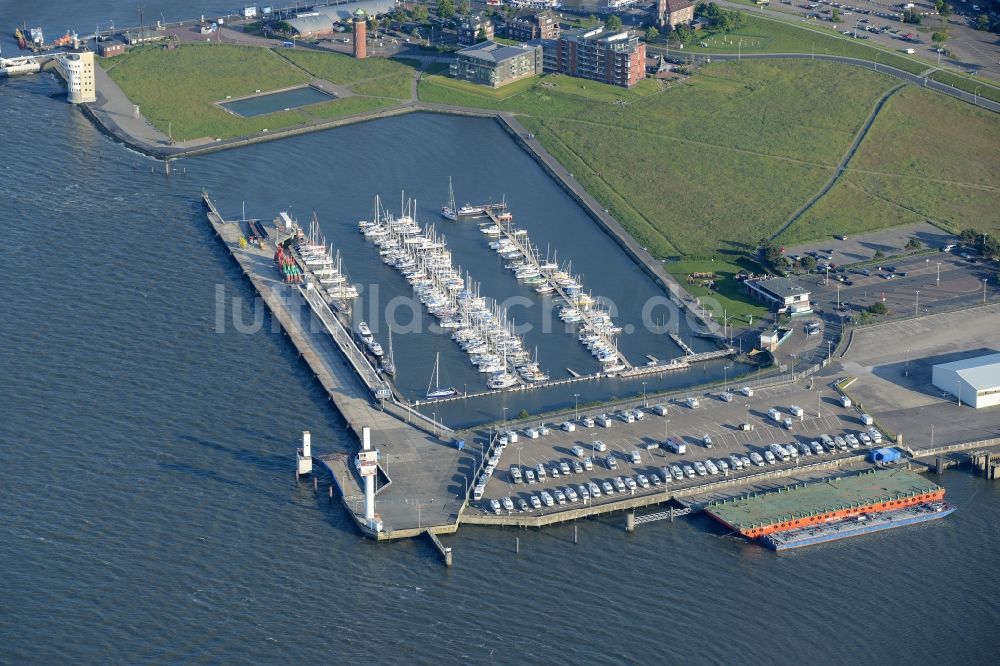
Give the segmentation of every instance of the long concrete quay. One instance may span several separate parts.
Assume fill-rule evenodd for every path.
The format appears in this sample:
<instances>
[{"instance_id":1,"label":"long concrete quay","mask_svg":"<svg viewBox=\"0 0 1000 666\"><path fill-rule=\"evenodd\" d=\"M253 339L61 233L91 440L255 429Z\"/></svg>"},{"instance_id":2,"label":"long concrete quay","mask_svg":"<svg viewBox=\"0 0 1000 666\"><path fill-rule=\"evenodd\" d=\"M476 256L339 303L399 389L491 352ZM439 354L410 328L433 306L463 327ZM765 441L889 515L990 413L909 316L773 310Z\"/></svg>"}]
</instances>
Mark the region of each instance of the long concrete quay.
<instances>
[{"instance_id":1,"label":"long concrete quay","mask_svg":"<svg viewBox=\"0 0 1000 666\"><path fill-rule=\"evenodd\" d=\"M240 240L252 234L244 222L224 220L209 197L203 194L208 220L219 238L240 267L357 438L347 447L339 446L341 455L318 456L340 490L343 503L362 532L371 538L381 540L413 537L425 532L446 533L455 532L464 505L466 482L471 480L476 463L472 452L455 450L448 438L437 437L387 410L372 394L371 389L343 348L335 343L330 331L333 322L323 321L296 285L284 284L273 261L275 247L264 240L260 247L250 244L241 247ZM355 500L360 494L361 482L354 465L348 461L359 447L361 428L371 427L373 447L379 451L380 478L392 480L381 488L376 499L376 511L383 524L383 531L375 532L365 524L363 505Z\"/></svg>"}]
</instances>

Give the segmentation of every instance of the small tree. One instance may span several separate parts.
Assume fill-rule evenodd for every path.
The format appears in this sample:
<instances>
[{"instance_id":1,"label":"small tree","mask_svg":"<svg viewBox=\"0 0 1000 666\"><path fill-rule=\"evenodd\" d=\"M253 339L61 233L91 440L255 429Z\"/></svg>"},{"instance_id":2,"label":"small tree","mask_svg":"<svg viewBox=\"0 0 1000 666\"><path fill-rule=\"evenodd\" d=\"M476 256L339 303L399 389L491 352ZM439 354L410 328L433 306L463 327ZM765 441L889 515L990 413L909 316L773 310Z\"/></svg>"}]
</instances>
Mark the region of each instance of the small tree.
<instances>
[{"instance_id":1,"label":"small tree","mask_svg":"<svg viewBox=\"0 0 1000 666\"><path fill-rule=\"evenodd\" d=\"M608 18L605 24L606 29L612 31L620 31L622 28L622 21L617 15L612 14Z\"/></svg>"},{"instance_id":2,"label":"small tree","mask_svg":"<svg viewBox=\"0 0 1000 666\"><path fill-rule=\"evenodd\" d=\"M455 15L455 8L453 0L438 0L437 5L437 13L439 18L444 19L448 19Z\"/></svg>"},{"instance_id":3,"label":"small tree","mask_svg":"<svg viewBox=\"0 0 1000 666\"><path fill-rule=\"evenodd\" d=\"M817 264L817 260L813 257L808 254L801 259L800 264L805 271L811 271L815 268Z\"/></svg>"},{"instance_id":4,"label":"small tree","mask_svg":"<svg viewBox=\"0 0 1000 666\"><path fill-rule=\"evenodd\" d=\"M919 25L922 21L922 16L915 9L911 9L904 12L904 16L903 21L906 23Z\"/></svg>"},{"instance_id":5,"label":"small tree","mask_svg":"<svg viewBox=\"0 0 1000 666\"><path fill-rule=\"evenodd\" d=\"M882 259L886 256L884 252L880 249L879 249L874 253L873 258L876 260Z\"/></svg>"},{"instance_id":6,"label":"small tree","mask_svg":"<svg viewBox=\"0 0 1000 666\"><path fill-rule=\"evenodd\" d=\"M912 238L906 243L905 248L908 250L914 251L922 248L922 243L914 238Z\"/></svg>"},{"instance_id":7,"label":"small tree","mask_svg":"<svg viewBox=\"0 0 1000 666\"><path fill-rule=\"evenodd\" d=\"M834 8L831 13L831 21L835 23L839 22L841 18L840 9Z\"/></svg>"},{"instance_id":8,"label":"small tree","mask_svg":"<svg viewBox=\"0 0 1000 666\"><path fill-rule=\"evenodd\" d=\"M645 40L648 42L654 42L659 39L660 34L658 29L654 25L647 28L645 35Z\"/></svg>"},{"instance_id":9,"label":"small tree","mask_svg":"<svg viewBox=\"0 0 1000 666\"><path fill-rule=\"evenodd\" d=\"M976 17L975 22L975 28L981 31L985 31L989 29L990 22L988 14L981 14Z\"/></svg>"},{"instance_id":10,"label":"small tree","mask_svg":"<svg viewBox=\"0 0 1000 666\"><path fill-rule=\"evenodd\" d=\"M428 10L426 6L422 5L415 5L411 12L411 16L413 20L419 23L425 23L428 19Z\"/></svg>"},{"instance_id":11,"label":"small tree","mask_svg":"<svg viewBox=\"0 0 1000 666\"><path fill-rule=\"evenodd\" d=\"M529 414L526 409L521 409L519 413L518 414L518 418L521 419L525 419L529 417Z\"/></svg>"},{"instance_id":12,"label":"small tree","mask_svg":"<svg viewBox=\"0 0 1000 666\"><path fill-rule=\"evenodd\" d=\"M932 41L939 44L942 44L948 40L949 36L947 30L941 30L933 33L931 37Z\"/></svg>"},{"instance_id":13,"label":"small tree","mask_svg":"<svg viewBox=\"0 0 1000 666\"><path fill-rule=\"evenodd\" d=\"M944 0L937 0L935 4L935 8L940 16L945 17L951 15L953 10L951 5Z\"/></svg>"},{"instance_id":14,"label":"small tree","mask_svg":"<svg viewBox=\"0 0 1000 666\"><path fill-rule=\"evenodd\" d=\"M675 30L675 34L678 40L682 43L686 43L690 41L694 36L694 32L689 26L685 25L679 25Z\"/></svg>"},{"instance_id":15,"label":"small tree","mask_svg":"<svg viewBox=\"0 0 1000 666\"><path fill-rule=\"evenodd\" d=\"M962 229L959 235L961 243L967 245L975 245L977 239L980 235L979 231L973 228Z\"/></svg>"},{"instance_id":16,"label":"small tree","mask_svg":"<svg viewBox=\"0 0 1000 666\"><path fill-rule=\"evenodd\" d=\"M477 42L487 41L487 35L484 27L480 26L479 30L476 36Z\"/></svg>"},{"instance_id":17,"label":"small tree","mask_svg":"<svg viewBox=\"0 0 1000 666\"><path fill-rule=\"evenodd\" d=\"M873 315L883 315L888 314L889 310L885 304L881 302L875 302L867 307L866 310L869 313Z\"/></svg>"},{"instance_id":18,"label":"small tree","mask_svg":"<svg viewBox=\"0 0 1000 666\"><path fill-rule=\"evenodd\" d=\"M460 0L458 7L458 12L463 15L468 15L470 12L470 0Z\"/></svg>"}]
</instances>

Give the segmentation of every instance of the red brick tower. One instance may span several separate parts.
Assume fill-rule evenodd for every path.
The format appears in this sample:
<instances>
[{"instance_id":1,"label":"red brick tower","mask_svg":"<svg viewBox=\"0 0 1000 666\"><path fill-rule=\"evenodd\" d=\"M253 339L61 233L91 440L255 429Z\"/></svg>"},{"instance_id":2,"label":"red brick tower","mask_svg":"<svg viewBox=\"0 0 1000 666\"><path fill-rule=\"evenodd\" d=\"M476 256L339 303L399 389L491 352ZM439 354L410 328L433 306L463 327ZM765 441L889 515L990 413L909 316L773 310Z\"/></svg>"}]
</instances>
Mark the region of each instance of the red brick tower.
<instances>
[{"instance_id":1,"label":"red brick tower","mask_svg":"<svg viewBox=\"0 0 1000 666\"><path fill-rule=\"evenodd\" d=\"M353 54L355 58L362 59L367 57L366 46L366 31L367 15L360 7L354 14L353 19Z\"/></svg>"}]
</instances>

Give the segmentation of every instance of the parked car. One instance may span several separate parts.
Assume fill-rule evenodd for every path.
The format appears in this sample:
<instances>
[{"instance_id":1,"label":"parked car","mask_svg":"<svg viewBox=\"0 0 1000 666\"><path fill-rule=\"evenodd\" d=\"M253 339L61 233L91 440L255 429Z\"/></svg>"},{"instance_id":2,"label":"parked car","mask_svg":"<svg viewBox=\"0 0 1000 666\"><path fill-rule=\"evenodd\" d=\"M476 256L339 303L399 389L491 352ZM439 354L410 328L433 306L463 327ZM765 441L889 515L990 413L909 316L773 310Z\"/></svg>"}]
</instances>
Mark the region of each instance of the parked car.
<instances>
[{"instance_id":1,"label":"parked car","mask_svg":"<svg viewBox=\"0 0 1000 666\"><path fill-rule=\"evenodd\" d=\"M680 465L675 464L670 466L670 473L672 477L676 480L682 480L684 477L684 471Z\"/></svg>"},{"instance_id":2,"label":"parked car","mask_svg":"<svg viewBox=\"0 0 1000 666\"><path fill-rule=\"evenodd\" d=\"M581 424L585 427L590 428L594 427L595 423L593 419L589 417L585 417L581 420Z\"/></svg>"},{"instance_id":3,"label":"parked car","mask_svg":"<svg viewBox=\"0 0 1000 666\"><path fill-rule=\"evenodd\" d=\"M500 514L502 510L501 502L493 498L490 502L490 507L492 511L496 514Z\"/></svg>"},{"instance_id":4,"label":"parked car","mask_svg":"<svg viewBox=\"0 0 1000 666\"><path fill-rule=\"evenodd\" d=\"M650 483L646 476L642 474L638 474L636 478L639 486L643 488L650 488Z\"/></svg>"},{"instance_id":5,"label":"parked car","mask_svg":"<svg viewBox=\"0 0 1000 666\"><path fill-rule=\"evenodd\" d=\"M532 495L530 498L530 503L533 509L540 509L542 505L542 502L537 495Z\"/></svg>"},{"instance_id":6,"label":"parked car","mask_svg":"<svg viewBox=\"0 0 1000 666\"><path fill-rule=\"evenodd\" d=\"M580 484L577 489L581 500L585 501L589 500L591 496L589 490L587 486Z\"/></svg>"},{"instance_id":7,"label":"parked car","mask_svg":"<svg viewBox=\"0 0 1000 666\"><path fill-rule=\"evenodd\" d=\"M600 488L596 482L589 482L589 490L591 497L595 499L601 497L601 492Z\"/></svg>"},{"instance_id":8,"label":"parked car","mask_svg":"<svg viewBox=\"0 0 1000 666\"><path fill-rule=\"evenodd\" d=\"M592 471L593 467L593 461L589 456L585 456L583 462L583 466L586 471Z\"/></svg>"},{"instance_id":9,"label":"parked car","mask_svg":"<svg viewBox=\"0 0 1000 666\"><path fill-rule=\"evenodd\" d=\"M574 455L578 457L582 457L584 454L584 449L581 445L576 445L572 447L572 451Z\"/></svg>"},{"instance_id":10,"label":"parked car","mask_svg":"<svg viewBox=\"0 0 1000 666\"><path fill-rule=\"evenodd\" d=\"M584 467L580 461L573 461L573 472L577 474L582 474L584 471Z\"/></svg>"},{"instance_id":11,"label":"parked car","mask_svg":"<svg viewBox=\"0 0 1000 666\"><path fill-rule=\"evenodd\" d=\"M613 485L610 481L603 481L602 486L603 492L607 495L613 495L615 492Z\"/></svg>"},{"instance_id":12,"label":"parked car","mask_svg":"<svg viewBox=\"0 0 1000 666\"><path fill-rule=\"evenodd\" d=\"M617 470L617 464L613 454L609 454L606 458L606 464L609 469L613 470Z\"/></svg>"},{"instance_id":13,"label":"parked car","mask_svg":"<svg viewBox=\"0 0 1000 666\"><path fill-rule=\"evenodd\" d=\"M624 478L624 482L629 491L634 491L637 489L637 484L635 480L630 476Z\"/></svg>"},{"instance_id":14,"label":"parked car","mask_svg":"<svg viewBox=\"0 0 1000 666\"><path fill-rule=\"evenodd\" d=\"M690 465L683 465L683 471L686 478L693 478L696 476L696 472L694 468Z\"/></svg>"},{"instance_id":15,"label":"parked car","mask_svg":"<svg viewBox=\"0 0 1000 666\"><path fill-rule=\"evenodd\" d=\"M598 440L594 442L594 449L598 452L607 452L607 447L602 441Z\"/></svg>"},{"instance_id":16,"label":"parked car","mask_svg":"<svg viewBox=\"0 0 1000 666\"><path fill-rule=\"evenodd\" d=\"M622 477L618 476L614 481L614 484L617 492L624 493L627 488L625 482Z\"/></svg>"},{"instance_id":17,"label":"parked car","mask_svg":"<svg viewBox=\"0 0 1000 666\"><path fill-rule=\"evenodd\" d=\"M713 444L712 439L707 433L703 438L703 444L705 448L713 448Z\"/></svg>"},{"instance_id":18,"label":"parked car","mask_svg":"<svg viewBox=\"0 0 1000 666\"><path fill-rule=\"evenodd\" d=\"M776 464L777 460L774 454L769 450L764 450L763 455L764 459L767 464L772 465Z\"/></svg>"},{"instance_id":19,"label":"parked car","mask_svg":"<svg viewBox=\"0 0 1000 666\"><path fill-rule=\"evenodd\" d=\"M559 470L563 475L568 476L571 472L570 465L564 461L559 463Z\"/></svg>"},{"instance_id":20,"label":"parked car","mask_svg":"<svg viewBox=\"0 0 1000 666\"><path fill-rule=\"evenodd\" d=\"M552 493L557 503L561 505L566 504L566 497L564 493L559 489L557 488L552 491Z\"/></svg>"},{"instance_id":21,"label":"parked car","mask_svg":"<svg viewBox=\"0 0 1000 666\"><path fill-rule=\"evenodd\" d=\"M532 484L536 483L536 479L534 471L528 468L524 473L525 480L528 484Z\"/></svg>"},{"instance_id":22,"label":"parked car","mask_svg":"<svg viewBox=\"0 0 1000 666\"><path fill-rule=\"evenodd\" d=\"M693 463L696 473L700 476L707 476L708 472L705 464L700 461L697 461Z\"/></svg>"},{"instance_id":23,"label":"parked car","mask_svg":"<svg viewBox=\"0 0 1000 666\"><path fill-rule=\"evenodd\" d=\"M757 452L750 452L749 456L754 465L761 466L765 466L766 462L762 456Z\"/></svg>"},{"instance_id":24,"label":"parked car","mask_svg":"<svg viewBox=\"0 0 1000 666\"><path fill-rule=\"evenodd\" d=\"M545 506L549 507L553 506L555 502L551 494L546 491L541 491L541 499Z\"/></svg>"},{"instance_id":25,"label":"parked car","mask_svg":"<svg viewBox=\"0 0 1000 666\"><path fill-rule=\"evenodd\" d=\"M653 486L654 487L660 487L663 483L659 475L655 473L649 473L649 479Z\"/></svg>"},{"instance_id":26,"label":"parked car","mask_svg":"<svg viewBox=\"0 0 1000 666\"><path fill-rule=\"evenodd\" d=\"M571 502L575 502L579 500L579 497L577 493L571 486L567 486L564 492L567 498Z\"/></svg>"},{"instance_id":27,"label":"parked car","mask_svg":"<svg viewBox=\"0 0 1000 666\"><path fill-rule=\"evenodd\" d=\"M527 501L520 497L517 502L518 510L522 512L527 511L529 507Z\"/></svg>"}]
</instances>

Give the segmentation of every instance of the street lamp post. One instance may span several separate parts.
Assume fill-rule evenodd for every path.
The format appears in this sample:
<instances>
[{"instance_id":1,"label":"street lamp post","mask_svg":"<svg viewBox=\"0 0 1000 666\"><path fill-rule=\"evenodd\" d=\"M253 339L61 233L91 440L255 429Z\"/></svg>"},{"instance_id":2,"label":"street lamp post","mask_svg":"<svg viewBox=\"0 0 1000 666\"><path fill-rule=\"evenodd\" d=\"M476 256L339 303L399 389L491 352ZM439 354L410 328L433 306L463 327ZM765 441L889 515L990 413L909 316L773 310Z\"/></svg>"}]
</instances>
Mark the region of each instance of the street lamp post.
<instances>
[{"instance_id":1,"label":"street lamp post","mask_svg":"<svg viewBox=\"0 0 1000 666\"><path fill-rule=\"evenodd\" d=\"M432 412L433 433L436 438L436 412Z\"/></svg>"},{"instance_id":2,"label":"street lamp post","mask_svg":"<svg viewBox=\"0 0 1000 666\"><path fill-rule=\"evenodd\" d=\"M646 397L646 386L647 382L643 381L642 383L643 393L643 408L647 408Z\"/></svg>"},{"instance_id":3,"label":"street lamp post","mask_svg":"<svg viewBox=\"0 0 1000 666\"><path fill-rule=\"evenodd\" d=\"M724 366L724 391L728 391L728 371L730 368L730 366Z\"/></svg>"},{"instance_id":4,"label":"street lamp post","mask_svg":"<svg viewBox=\"0 0 1000 666\"><path fill-rule=\"evenodd\" d=\"M931 441L930 445L932 449L934 445L934 424L932 423L930 427L931 427Z\"/></svg>"},{"instance_id":5,"label":"street lamp post","mask_svg":"<svg viewBox=\"0 0 1000 666\"><path fill-rule=\"evenodd\" d=\"M505 406L501 409L503 409L503 426L505 432L507 429L507 413L508 407Z\"/></svg>"},{"instance_id":6,"label":"street lamp post","mask_svg":"<svg viewBox=\"0 0 1000 666\"><path fill-rule=\"evenodd\" d=\"M936 286L940 286L940 269L941 263L939 260L937 263L937 269Z\"/></svg>"},{"instance_id":7,"label":"street lamp post","mask_svg":"<svg viewBox=\"0 0 1000 666\"><path fill-rule=\"evenodd\" d=\"M978 105L978 91L981 86L982 85L979 85L975 87L974 92L974 105Z\"/></svg>"},{"instance_id":8,"label":"street lamp post","mask_svg":"<svg viewBox=\"0 0 1000 666\"><path fill-rule=\"evenodd\" d=\"M915 312L915 316L918 316L919 306L919 296L920 290L916 290Z\"/></svg>"},{"instance_id":9,"label":"street lamp post","mask_svg":"<svg viewBox=\"0 0 1000 666\"><path fill-rule=\"evenodd\" d=\"M983 304L987 303L986 302L987 288L987 283L988 281L985 277L983 280Z\"/></svg>"},{"instance_id":10,"label":"street lamp post","mask_svg":"<svg viewBox=\"0 0 1000 666\"><path fill-rule=\"evenodd\" d=\"M827 342L828 346L828 360L827 358L828 363L829 363L832 357L832 341L828 340Z\"/></svg>"},{"instance_id":11,"label":"street lamp post","mask_svg":"<svg viewBox=\"0 0 1000 666\"><path fill-rule=\"evenodd\" d=\"M579 394L575 392L574 397L575 401L574 416L575 420L579 420L578 409L578 402Z\"/></svg>"}]
</instances>

